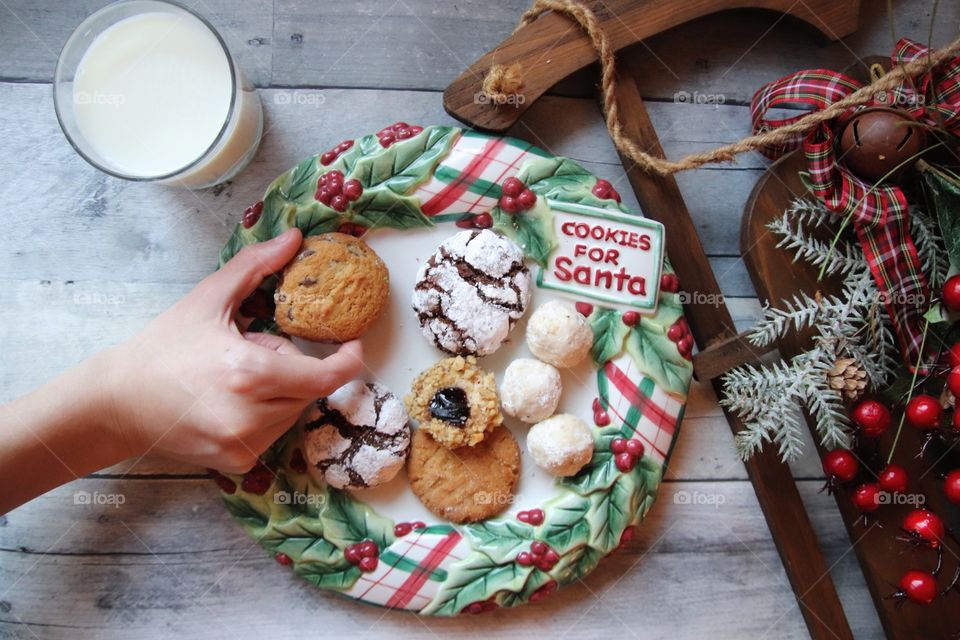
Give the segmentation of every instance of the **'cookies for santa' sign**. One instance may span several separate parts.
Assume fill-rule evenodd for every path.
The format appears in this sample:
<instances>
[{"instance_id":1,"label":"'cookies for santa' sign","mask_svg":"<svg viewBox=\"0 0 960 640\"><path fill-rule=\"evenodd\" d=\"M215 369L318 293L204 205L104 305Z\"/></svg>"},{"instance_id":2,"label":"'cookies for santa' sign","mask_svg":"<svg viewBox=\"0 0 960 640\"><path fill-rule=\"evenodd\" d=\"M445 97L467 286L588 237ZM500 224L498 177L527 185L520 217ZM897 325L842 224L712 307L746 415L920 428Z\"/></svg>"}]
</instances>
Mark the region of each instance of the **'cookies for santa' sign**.
<instances>
[{"instance_id":1,"label":"'cookies for santa' sign","mask_svg":"<svg viewBox=\"0 0 960 640\"><path fill-rule=\"evenodd\" d=\"M553 213L556 247L548 258L546 266L540 268L537 282L540 287L556 290L578 299L591 298L615 307L633 309L643 314L652 314L656 312L663 258L664 229L660 223L637 216L589 206L549 200L548 204Z\"/></svg>"}]
</instances>

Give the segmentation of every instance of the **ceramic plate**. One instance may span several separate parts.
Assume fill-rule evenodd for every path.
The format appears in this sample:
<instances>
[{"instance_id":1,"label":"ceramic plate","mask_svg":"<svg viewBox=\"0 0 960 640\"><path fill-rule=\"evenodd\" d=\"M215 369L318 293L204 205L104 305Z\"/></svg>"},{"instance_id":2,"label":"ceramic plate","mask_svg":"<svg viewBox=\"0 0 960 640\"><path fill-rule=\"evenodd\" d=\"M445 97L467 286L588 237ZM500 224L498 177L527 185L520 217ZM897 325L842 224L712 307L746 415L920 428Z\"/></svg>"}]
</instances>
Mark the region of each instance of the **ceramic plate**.
<instances>
[{"instance_id":1,"label":"ceramic plate","mask_svg":"<svg viewBox=\"0 0 960 640\"><path fill-rule=\"evenodd\" d=\"M575 414L593 426L596 446L591 460L575 477L555 478L538 469L524 450L527 426L506 416L506 423L520 443L523 460L517 492L506 510L493 519L463 526L437 520L414 496L403 473L386 485L359 491L341 491L316 483L307 472L300 448L301 426L292 429L263 455L263 465L244 476L216 476L231 515L279 562L314 584L363 602L435 615L477 613L539 600L563 585L583 577L628 539L653 504L680 425L691 373L688 333L677 291L677 279L663 255L663 227L620 205L617 193L570 159L553 156L525 142L442 126L420 128L400 123L304 160L268 186L262 202L249 209L219 256L222 265L245 245L274 237L294 225L308 235L340 230L361 235L390 267L391 290L388 310L364 339L368 380L378 380L403 397L415 376L444 356L423 337L409 300L417 268L443 240L466 227L491 226L523 247L536 284L530 308L559 297L588 317L595 335L591 358L574 368L562 370L563 395L558 412ZM319 201L318 178L333 169L361 182L363 194L340 211ZM520 321L499 351L478 361L499 379L512 358L530 357L524 342L525 322ZM501 184L515 175L538 196L534 208L512 215L500 208ZM272 331L272 280L243 307L255 330ZM365 542L375 545L376 568L365 572L344 557L346 547ZM554 551L556 562L530 565L516 560L532 547ZM623 443L615 438L639 440L645 452L638 458L616 457ZM306 352L323 357L331 348L299 342Z\"/></svg>"}]
</instances>

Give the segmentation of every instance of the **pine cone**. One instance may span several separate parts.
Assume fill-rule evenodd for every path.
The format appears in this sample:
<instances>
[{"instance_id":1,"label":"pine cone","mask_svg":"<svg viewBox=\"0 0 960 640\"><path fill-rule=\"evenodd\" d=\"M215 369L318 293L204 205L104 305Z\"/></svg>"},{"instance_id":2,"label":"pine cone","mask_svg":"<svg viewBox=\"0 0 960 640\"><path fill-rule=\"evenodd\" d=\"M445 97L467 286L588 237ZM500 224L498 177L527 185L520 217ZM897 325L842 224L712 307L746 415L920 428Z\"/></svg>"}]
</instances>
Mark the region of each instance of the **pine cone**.
<instances>
[{"instance_id":1,"label":"pine cone","mask_svg":"<svg viewBox=\"0 0 960 640\"><path fill-rule=\"evenodd\" d=\"M856 401L862 396L867 386L866 371L858 364L854 358L839 358L827 375L829 387L839 391L850 401Z\"/></svg>"}]
</instances>

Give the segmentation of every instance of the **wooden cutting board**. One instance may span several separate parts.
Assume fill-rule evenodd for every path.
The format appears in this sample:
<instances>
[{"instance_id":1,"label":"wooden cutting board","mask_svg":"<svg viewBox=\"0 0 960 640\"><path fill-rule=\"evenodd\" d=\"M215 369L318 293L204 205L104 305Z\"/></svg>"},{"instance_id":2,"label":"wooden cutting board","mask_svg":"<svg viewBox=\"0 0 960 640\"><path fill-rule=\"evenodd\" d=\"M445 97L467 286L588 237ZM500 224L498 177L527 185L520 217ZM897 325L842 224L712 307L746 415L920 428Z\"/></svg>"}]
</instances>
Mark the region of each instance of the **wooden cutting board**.
<instances>
[{"instance_id":1,"label":"wooden cutting board","mask_svg":"<svg viewBox=\"0 0 960 640\"><path fill-rule=\"evenodd\" d=\"M936 557L936 552L896 540L903 518L913 507L909 505L883 505L872 522L865 525L849 497L858 482L876 481L870 470L862 470L858 480L836 493L836 501L886 634L889 638L926 640L956 638L960 628L960 593L954 593L927 606L906 602L900 607L896 601L887 599L904 572L910 569L932 570ZM781 214L794 198L807 192L798 174L807 165L801 153L794 153L773 164L757 183L747 203L741 227L741 249L746 267L761 300L782 309L782 300L791 298L801 290L812 295L818 290L825 294L840 292L837 279L817 282L817 270L804 262L794 262L792 253L775 247L778 238L766 230L767 223ZM904 425L894 461L906 468L911 480L908 491L925 493L929 507L951 525L948 517L958 509L945 500L940 473L959 466L955 454L948 454L940 460L937 469L929 470L930 464L945 454L943 450L930 450L925 463L916 457L922 443L922 435L916 430ZM946 537L943 572L940 578L941 588L947 585L960 559L960 544L952 533ZM857 453L868 462L874 461L874 474L882 467L893 440L900 414L894 413L894 427L881 438L875 455ZM786 359L801 352L810 342L810 334L790 335L780 343L780 353ZM807 421L817 441L814 424L808 417ZM833 229L825 229L826 238L832 237ZM826 452L818 446L821 457Z\"/></svg>"}]
</instances>

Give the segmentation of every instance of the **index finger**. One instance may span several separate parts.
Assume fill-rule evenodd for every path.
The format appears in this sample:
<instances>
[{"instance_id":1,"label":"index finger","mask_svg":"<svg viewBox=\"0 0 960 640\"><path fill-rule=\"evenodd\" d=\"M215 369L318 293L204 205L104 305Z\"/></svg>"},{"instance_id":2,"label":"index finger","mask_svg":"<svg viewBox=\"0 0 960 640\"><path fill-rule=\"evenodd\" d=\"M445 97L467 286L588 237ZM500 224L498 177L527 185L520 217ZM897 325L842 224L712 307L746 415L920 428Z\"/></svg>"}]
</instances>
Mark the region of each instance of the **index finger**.
<instances>
[{"instance_id":1,"label":"index finger","mask_svg":"<svg viewBox=\"0 0 960 640\"><path fill-rule=\"evenodd\" d=\"M358 339L342 344L337 352L322 359L307 355L299 354L271 352L268 361L271 365L270 384L274 397L302 398L310 400L326 396L347 383L359 376L363 369L362 356L362 346Z\"/></svg>"}]
</instances>

